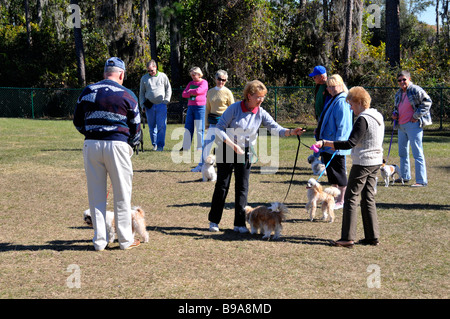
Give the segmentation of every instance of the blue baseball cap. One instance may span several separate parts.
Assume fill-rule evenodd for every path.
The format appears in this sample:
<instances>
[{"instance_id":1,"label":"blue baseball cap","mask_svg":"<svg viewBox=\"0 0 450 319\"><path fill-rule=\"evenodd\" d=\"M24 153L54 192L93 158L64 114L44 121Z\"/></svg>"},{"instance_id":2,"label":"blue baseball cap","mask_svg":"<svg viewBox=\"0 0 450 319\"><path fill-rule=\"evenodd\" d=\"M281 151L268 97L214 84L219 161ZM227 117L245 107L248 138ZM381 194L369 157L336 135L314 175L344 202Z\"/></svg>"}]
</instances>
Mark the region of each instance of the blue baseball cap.
<instances>
[{"instance_id":1,"label":"blue baseball cap","mask_svg":"<svg viewBox=\"0 0 450 319\"><path fill-rule=\"evenodd\" d=\"M316 66L311 74L309 74L309 77L313 77L320 74L325 74L326 72L326 68L322 66Z\"/></svg>"},{"instance_id":2,"label":"blue baseball cap","mask_svg":"<svg viewBox=\"0 0 450 319\"><path fill-rule=\"evenodd\" d=\"M120 58L114 57L112 57L108 59L105 64L105 71L107 67L117 67L124 70L124 71L126 70L125 65L125 64Z\"/></svg>"}]
</instances>

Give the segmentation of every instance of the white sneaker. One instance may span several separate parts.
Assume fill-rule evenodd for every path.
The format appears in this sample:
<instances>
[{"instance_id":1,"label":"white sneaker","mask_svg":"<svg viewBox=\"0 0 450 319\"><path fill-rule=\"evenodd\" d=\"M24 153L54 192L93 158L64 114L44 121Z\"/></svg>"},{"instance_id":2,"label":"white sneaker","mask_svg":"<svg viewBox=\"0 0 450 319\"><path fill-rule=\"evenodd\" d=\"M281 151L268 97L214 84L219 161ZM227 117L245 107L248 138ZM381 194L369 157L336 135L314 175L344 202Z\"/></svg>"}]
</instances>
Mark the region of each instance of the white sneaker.
<instances>
[{"instance_id":1,"label":"white sneaker","mask_svg":"<svg viewBox=\"0 0 450 319\"><path fill-rule=\"evenodd\" d=\"M342 209L343 207L343 203L336 203L334 209L335 210Z\"/></svg>"},{"instance_id":2,"label":"white sneaker","mask_svg":"<svg viewBox=\"0 0 450 319\"><path fill-rule=\"evenodd\" d=\"M210 222L209 231L214 232L219 232L219 229L218 224Z\"/></svg>"},{"instance_id":3,"label":"white sneaker","mask_svg":"<svg viewBox=\"0 0 450 319\"><path fill-rule=\"evenodd\" d=\"M249 231L246 226L235 226L234 229L235 232L238 232L243 234L245 233L249 233Z\"/></svg>"},{"instance_id":4,"label":"white sneaker","mask_svg":"<svg viewBox=\"0 0 450 319\"><path fill-rule=\"evenodd\" d=\"M152 149L153 151L157 151L158 147L157 149L157 145L154 145Z\"/></svg>"},{"instance_id":5,"label":"white sneaker","mask_svg":"<svg viewBox=\"0 0 450 319\"><path fill-rule=\"evenodd\" d=\"M199 164L199 165L191 170L191 172L201 172L202 168L202 165Z\"/></svg>"}]
</instances>

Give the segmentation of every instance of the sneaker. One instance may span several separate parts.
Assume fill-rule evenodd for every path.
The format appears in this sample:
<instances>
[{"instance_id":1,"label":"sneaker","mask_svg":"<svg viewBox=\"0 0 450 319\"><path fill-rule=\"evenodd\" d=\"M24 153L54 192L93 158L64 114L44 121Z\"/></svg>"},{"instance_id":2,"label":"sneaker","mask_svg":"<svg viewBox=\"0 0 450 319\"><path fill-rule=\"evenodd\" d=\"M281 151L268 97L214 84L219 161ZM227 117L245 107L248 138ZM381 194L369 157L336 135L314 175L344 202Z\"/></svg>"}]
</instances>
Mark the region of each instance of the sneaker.
<instances>
[{"instance_id":1,"label":"sneaker","mask_svg":"<svg viewBox=\"0 0 450 319\"><path fill-rule=\"evenodd\" d=\"M411 187L424 187L427 185L425 184L416 183L416 184L411 185Z\"/></svg>"},{"instance_id":2,"label":"sneaker","mask_svg":"<svg viewBox=\"0 0 450 319\"><path fill-rule=\"evenodd\" d=\"M135 239L133 243L129 246L126 248L125 249L125 250L129 250L137 247L140 245L140 241L137 239Z\"/></svg>"},{"instance_id":3,"label":"sneaker","mask_svg":"<svg viewBox=\"0 0 450 319\"><path fill-rule=\"evenodd\" d=\"M201 172L202 168L202 165L199 164L199 165L191 170L191 172Z\"/></svg>"},{"instance_id":4,"label":"sneaker","mask_svg":"<svg viewBox=\"0 0 450 319\"><path fill-rule=\"evenodd\" d=\"M334 211L335 210L342 209L343 207L343 203L335 203Z\"/></svg>"},{"instance_id":5,"label":"sneaker","mask_svg":"<svg viewBox=\"0 0 450 319\"><path fill-rule=\"evenodd\" d=\"M158 147L157 149L157 145L153 145L152 151L153 149L153 151L157 151Z\"/></svg>"},{"instance_id":6,"label":"sneaker","mask_svg":"<svg viewBox=\"0 0 450 319\"><path fill-rule=\"evenodd\" d=\"M247 233L249 233L249 231L246 226L235 226L234 229L235 232L238 232L242 234Z\"/></svg>"},{"instance_id":7,"label":"sneaker","mask_svg":"<svg viewBox=\"0 0 450 319\"><path fill-rule=\"evenodd\" d=\"M210 222L209 229L210 232L219 232L219 228L218 224Z\"/></svg>"}]
</instances>

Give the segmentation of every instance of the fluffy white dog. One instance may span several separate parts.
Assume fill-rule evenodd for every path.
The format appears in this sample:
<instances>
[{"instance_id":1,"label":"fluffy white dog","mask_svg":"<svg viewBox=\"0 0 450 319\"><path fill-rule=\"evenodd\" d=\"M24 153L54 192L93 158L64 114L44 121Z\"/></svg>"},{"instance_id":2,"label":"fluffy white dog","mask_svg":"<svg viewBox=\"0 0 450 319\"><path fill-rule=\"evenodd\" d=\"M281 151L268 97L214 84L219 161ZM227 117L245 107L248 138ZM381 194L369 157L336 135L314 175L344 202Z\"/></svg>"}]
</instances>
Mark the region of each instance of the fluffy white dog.
<instances>
[{"instance_id":1,"label":"fluffy white dog","mask_svg":"<svg viewBox=\"0 0 450 319\"><path fill-rule=\"evenodd\" d=\"M217 179L217 174L215 170L214 165L216 161L216 159L215 155L211 154L205 160L202 166L202 171L201 169L203 182L210 181L216 181Z\"/></svg>"},{"instance_id":2,"label":"fluffy white dog","mask_svg":"<svg viewBox=\"0 0 450 319\"><path fill-rule=\"evenodd\" d=\"M323 189L322 186L314 179L312 178L307 181L307 194L308 202L306 205L306 209L309 214L311 221L315 220L314 219L317 207L321 203L323 204L321 205L323 216L322 220L328 220L328 215L330 223L334 221L335 217L334 213L335 199L340 193L339 189L335 187L330 187Z\"/></svg>"}]
</instances>

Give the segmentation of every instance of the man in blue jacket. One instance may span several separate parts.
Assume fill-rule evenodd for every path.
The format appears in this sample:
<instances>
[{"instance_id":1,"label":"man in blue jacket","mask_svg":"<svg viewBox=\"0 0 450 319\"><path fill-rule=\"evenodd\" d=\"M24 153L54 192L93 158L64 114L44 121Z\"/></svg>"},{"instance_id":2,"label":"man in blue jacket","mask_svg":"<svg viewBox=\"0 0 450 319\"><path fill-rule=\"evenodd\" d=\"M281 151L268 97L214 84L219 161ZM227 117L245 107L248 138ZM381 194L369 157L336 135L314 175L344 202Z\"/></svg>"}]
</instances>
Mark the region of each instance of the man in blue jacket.
<instances>
[{"instance_id":1,"label":"man in blue jacket","mask_svg":"<svg viewBox=\"0 0 450 319\"><path fill-rule=\"evenodd\" d=\"M85 136L83 152L85 170L87 181L89 204L94 230L93 247L98 251L104 250L109 240L106 227L107 174L110 176L114 195L114 211L116 227L120 249L130 249L139 245L139 240L135 240L132 233L131 218L131 197L133 172L131 158L133 151L131 146L138 144L141 132L138 99L132 91L122 86L125 74L125 63L117 57L112 57L106 61L104 69L104 80L88 86L84 89L78 99L74 114L73 122L78 131Z\"/></svg>"}]
</instances>

